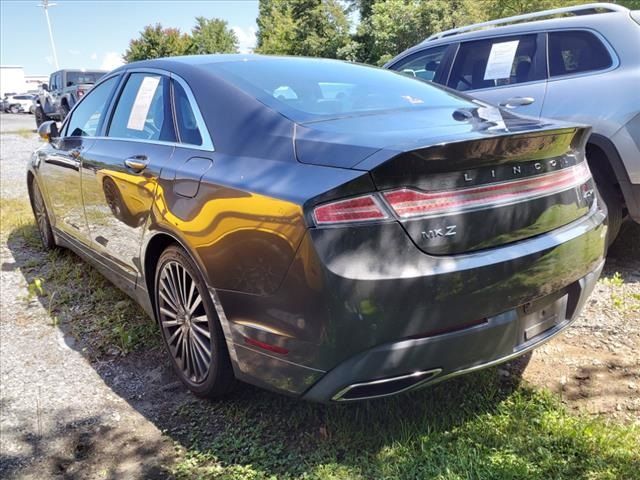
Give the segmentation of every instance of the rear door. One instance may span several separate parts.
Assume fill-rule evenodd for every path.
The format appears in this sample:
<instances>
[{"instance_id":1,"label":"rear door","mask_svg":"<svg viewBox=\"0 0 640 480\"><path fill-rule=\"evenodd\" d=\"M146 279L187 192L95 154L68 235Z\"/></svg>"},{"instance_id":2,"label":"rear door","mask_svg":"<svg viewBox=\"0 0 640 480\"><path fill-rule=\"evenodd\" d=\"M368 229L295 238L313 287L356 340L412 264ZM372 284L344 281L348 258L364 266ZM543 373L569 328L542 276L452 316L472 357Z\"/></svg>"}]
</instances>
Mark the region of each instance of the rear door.
<instances>
[{"instance_id":1,"label":"rear door","mask_svg":"<svg viewBox=\"0 0 640 480\"><path fill-rule=\"evenodd\" d=\"M546 69L545 38L544 34L531 33L521 35L501 37L464 42L460 44L446 83L449 87L501 107L510 109L519 114L540 117L546 91Z\"/></svg>"},{"instance_id":2,"label":"rear door","mask_svg":"<svg viewBox=\"0 0 640 480\"><path fill-rule=\"evenodd\" d=\"M548 32L549 83L542 113L545 117L576 121L593 124L594 112L601 112L601 121L596 123L596 133L611 135L618 129L618 122L608 122L608 116L625 116L631 119L638 110L639 101L630 96L619 93L638 91L638 78L616 68L618 63L614 55L599 36L594 32L586 30L561 30ZM611 131L599 131L603 126L610 127Z\"/></svg>"},{"instance_id":3,"label":"rear door","mask_svg":"<svg viewBox=\"0 0 640 480\"><path fill-rule=\"evenodd\" d=\"M98 138L82 160L82 188L88 225L94 246L132 286L135 282L140 269L139 253L142 232L151 207L160 171L173 155L176 139L170 97L170 76L157 72L135 71L126 78L113 106L110 120L104 129L104 137Z\"/></svg>"}]
</instances>

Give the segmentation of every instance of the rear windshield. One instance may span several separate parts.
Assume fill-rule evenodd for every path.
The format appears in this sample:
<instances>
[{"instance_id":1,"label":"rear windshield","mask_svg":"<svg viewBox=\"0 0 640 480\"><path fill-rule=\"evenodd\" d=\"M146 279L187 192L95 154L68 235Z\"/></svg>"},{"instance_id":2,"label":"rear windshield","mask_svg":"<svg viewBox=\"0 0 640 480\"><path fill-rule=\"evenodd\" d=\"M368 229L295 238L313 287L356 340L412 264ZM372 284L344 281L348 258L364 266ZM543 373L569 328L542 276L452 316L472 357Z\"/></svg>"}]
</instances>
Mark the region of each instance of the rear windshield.
<instances>
[{"instance_id":1,"label":"rear windshield","mask_svg":"<svg viewBox=\"0 0 640 480\"><path fill-rule=\"evenodd\" d=\"M106 73L102 72L67 72L66 77L66 86L70 86L82 84L94 84Z\"/></svg>"},{"instance_id":2,"label":"rear windshield","mask_svg":"<svg viewBox=\"0 0 640 480\"><path fill-rule=\"evenodd\" d=\"M438 106L469 107L468 101L424 82L387 70L351 63L329 60L297 58L274 59L210 64L211 68L221 77L293 120L302 122L381 110L432 108Z\"/></svg>"}]
</instances>

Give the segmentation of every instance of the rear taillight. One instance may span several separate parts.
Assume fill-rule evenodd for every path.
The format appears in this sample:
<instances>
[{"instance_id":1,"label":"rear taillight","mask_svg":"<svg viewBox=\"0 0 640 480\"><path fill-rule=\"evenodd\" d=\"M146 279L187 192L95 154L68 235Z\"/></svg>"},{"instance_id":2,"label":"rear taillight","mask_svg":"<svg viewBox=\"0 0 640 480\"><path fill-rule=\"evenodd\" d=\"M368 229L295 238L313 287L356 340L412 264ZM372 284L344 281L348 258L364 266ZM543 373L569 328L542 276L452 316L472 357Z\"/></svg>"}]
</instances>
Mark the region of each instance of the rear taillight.
<instances>
[{"instance_id":1,"label":"rear taillight","mask_svg":"<svg viewBox=\"0 0 640 480\"><path fill-rule=\"evenodd\" d=\"M380 220L388 218L388 214L383 210L376 199L373 195L366 195L345 200L337 201L319 206L314 209L314 217L316 225L340 224L347 223L364 222Z\"/></svg>"},{"instance_id":2,"label":"rear taillight","mask_svg":"<svg viewBox=\"0 0 640 480\"><path fill-rule=\"evenodd\" d=\"M77 92L77 96L80 97L84 96L85 92L84 90L78 89Z\"/></svg>"},{"instance_id":3,"label":"rear taillight","mask_svg":"<svg viewBox=\"0 0 640 480\"><path fill-rule=\"evenodd\" d=\"M579 164L565 169L529 178L480 186L447 191L427 192L405 188L384 192L383 196L398 217L402 218L425 217L452 214L473 210L479 210L517 203L557 193L580 186L590 179L591 175L587 165L584 161Z\"/></svg>"}]
</instances>

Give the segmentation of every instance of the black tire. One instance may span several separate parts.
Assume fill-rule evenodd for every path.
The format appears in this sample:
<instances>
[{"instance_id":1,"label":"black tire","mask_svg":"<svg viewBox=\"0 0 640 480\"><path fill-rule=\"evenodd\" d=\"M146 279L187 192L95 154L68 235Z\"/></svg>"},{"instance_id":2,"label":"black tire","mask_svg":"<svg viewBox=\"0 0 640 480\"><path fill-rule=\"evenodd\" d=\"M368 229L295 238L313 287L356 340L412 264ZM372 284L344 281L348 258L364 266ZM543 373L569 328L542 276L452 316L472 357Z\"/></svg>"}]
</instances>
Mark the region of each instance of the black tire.
<instances>
[{"instance_id":1,"label":"black tire","mask_svg":"<svg viewBox=\"0 0 640 480\"><path fill-rule=\"evenodd\" d=\"M45 203L41 192L35 180L32 180L30 187L30 198L32 208L42 243L45 250L50 250L56 248L56 245Z\"/></svg>"},{"instance_id":2,"label":"black tire","mask_svg":"<svg viewBox=\"0 0 640 480\"><path fill-rule=\"evenodd\" d=\"M35 110L35 119L37 127L40 127L41 124L49 120L49 118L44 112L41 106L37 106Z\"/></svg>"},{"instance_id":3,"label":"black tire","mask_svg":"<svg viewBox=\"0 0 640 480\"><path fill-rule=\"evenodd\" d=\"M17 105L11 105L9 108L9 112L15 114L20 113L20 107Z\"/></svg>"},{"instance_id":4,"label":"black tire","mask_svg":"<svg viewBox=\"0 0 640 480\"><path fill-rule=\"evenodd\" d=\"M157 264L154 284L155 304L158 321L165 346L177 375L190 391L199 397L214 398L224 395L232 389L235 379L224 336L216 311L202 276L194 263L185 251L177 245L171 245L163 252ZM208 365L206 351L208 347L210 355Z\"/></svg>"},{"instance_id":5,"label":"black tire","mask_svg":"<svg viewBox=\"0 0 640 480\"><path fill-rule=\"evenodd\" d=\"M64 120L67 116L69 114L70 110L67 104L66 103L62 103L60 107L61 116L61 120L59 121L64 121Z\"/></svg>"},{"instance_id":6,"label":"black tire","mask_svg":"<svg viewBox=\"0 0 640 480\"><path fill-rule=\"evenodd\" d=\"M599 181L596 176L596 184L602 198L607 207L608 213L607 247L611 246L619 234L623 221L623 203L619 192L615 185L613 185L605 180Z\"/></svg>"}]
</instances>

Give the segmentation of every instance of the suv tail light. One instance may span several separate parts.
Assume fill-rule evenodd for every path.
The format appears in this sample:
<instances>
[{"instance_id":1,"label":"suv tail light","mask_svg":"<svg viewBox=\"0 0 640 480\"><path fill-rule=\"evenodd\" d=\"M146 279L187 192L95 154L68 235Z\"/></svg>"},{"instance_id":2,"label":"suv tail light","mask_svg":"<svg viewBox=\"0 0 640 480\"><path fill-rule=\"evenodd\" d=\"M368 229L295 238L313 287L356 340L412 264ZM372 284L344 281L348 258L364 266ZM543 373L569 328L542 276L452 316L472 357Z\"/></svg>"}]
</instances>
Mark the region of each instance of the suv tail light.
<instances>
[{"instance_id":1,"label":"suv tail light","mask_svg":"<svg viewBox=\"0 0 640 480\"><path fill-rule=\"evenodd\" d=\"M84 96L85 92L84 90L80 89L77 90L77 95L79 98Z\"/></svg>"},{"instance_id":2,"label":"suv tail light","mask_svg":"<svg viewBox=\"0 0 640 480\"><path fill-rule=\"evenodd\" d=\"M337 224L363 222L379 220L388 218L388 214L382 209L377 200L373 195L366 195L345 200L337 201L319 206L314 209L314 218L317 225Z\"/></svg>"},{"instance_id":3,"label":"suv tail light","mask_svg":"<svg viewBox=\"0 0 640 480\"><path fill-rule=\"evenodd\" d=\"M591 176L587 163L584 161L574 166L561 170L524 179L448 191L426 192L405 188L384 192L383 196L397 215L402 219L433 216L492 208L498 206L517 203L549 195L580 186L589 180Z\"/></svg>"}]
</instances>

